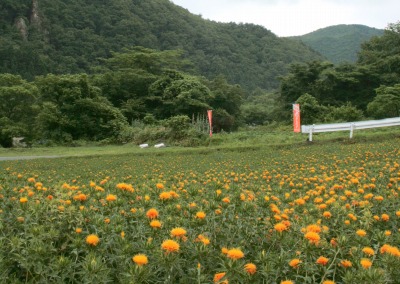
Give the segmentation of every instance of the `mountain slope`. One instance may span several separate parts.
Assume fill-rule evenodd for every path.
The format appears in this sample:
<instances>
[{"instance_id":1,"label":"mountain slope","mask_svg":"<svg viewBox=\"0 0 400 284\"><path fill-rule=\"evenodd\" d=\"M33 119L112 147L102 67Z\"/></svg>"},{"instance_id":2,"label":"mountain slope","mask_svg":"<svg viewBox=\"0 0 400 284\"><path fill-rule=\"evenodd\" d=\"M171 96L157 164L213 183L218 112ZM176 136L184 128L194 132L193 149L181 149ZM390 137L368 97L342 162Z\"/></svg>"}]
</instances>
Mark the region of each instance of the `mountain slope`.
<instances>
[{"instance_id":1,"label":"mountain slope","mask_svg":"<svg viewBox=\"0 0 400 284\"><path fill-rule=\"evenodd\" d=\"M330 61L334 63L349 62L354 63L357 59L357 54L360 50L361 44L375 36L381 36L384 31L379 29L377 29L362 25L335 25L312 32L301 36L291 37L291 38L300 40L324 56Z\"/></svg>"},{"instance_id":2,"label":"mountain slope","mask_svg":"<svg viewBox=\"0 0 400 284\"><path fill-rule=\"evenodd\" d=\"M230 83L238 83L249 90L259 87L266 89L276 88L278 84L276 77L286 74L288 64L295 62L303 62L322 58L319 54L300 42L278 37L263 27L249 24L219 23L203 19L178 6L167 0L111 0L107 1L83 0L3 0L0 4L0 28L5 32L0 35L0 73L7 72L21 75L29 79L37 75L52 73L56 74L89 72L101 64L100 58L109 58L113 51L120 51L125 47L138 46L161 50L172 49L183 49L187 58L193 62L192 73L211 78L222 73Z\"/></svg>"}]
</instances>

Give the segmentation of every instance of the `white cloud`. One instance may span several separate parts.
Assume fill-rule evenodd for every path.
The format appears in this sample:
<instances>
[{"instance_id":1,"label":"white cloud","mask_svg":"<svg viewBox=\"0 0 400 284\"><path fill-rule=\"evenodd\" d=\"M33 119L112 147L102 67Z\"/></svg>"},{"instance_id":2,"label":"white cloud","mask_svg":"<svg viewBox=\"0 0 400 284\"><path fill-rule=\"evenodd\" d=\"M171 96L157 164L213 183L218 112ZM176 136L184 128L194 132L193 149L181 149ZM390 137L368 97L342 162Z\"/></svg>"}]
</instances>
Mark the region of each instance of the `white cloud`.
<instances>
[{"instance_id":1,"label":"white cloud","mask_svg":"<svg viewBox=\"0 0 400 284\"><path fill-rule=\"evenodd\" d=\"M340 24L362 24L378 28L384 28L389 23L397 22L399 19L398 12L400 9L400 1L396 0L303 0L219 0L171 0L176 4L188 9L191 12L195 14L201 14L203 18L222 22L237 22L258 24L263 26L280 36L299 35L311 32L323 27Z\"/></svg>"}]
</instances>

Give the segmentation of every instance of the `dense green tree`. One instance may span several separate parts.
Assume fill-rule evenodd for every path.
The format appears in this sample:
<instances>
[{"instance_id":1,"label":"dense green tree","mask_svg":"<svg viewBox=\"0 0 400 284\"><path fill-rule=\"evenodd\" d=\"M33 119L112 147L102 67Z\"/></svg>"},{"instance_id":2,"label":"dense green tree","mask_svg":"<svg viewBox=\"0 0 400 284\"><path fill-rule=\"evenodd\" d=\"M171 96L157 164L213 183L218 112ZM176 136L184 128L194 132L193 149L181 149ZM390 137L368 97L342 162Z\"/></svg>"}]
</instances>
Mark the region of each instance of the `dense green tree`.
<instances>
[{"instance_id":1,"label":"dense green tree","mask_svg":"<svg viewBox=\"0 0 400 284\"><path fill-rule=\"evenodd\" d=\"M238 85L233 85L229 84L225 78L221 75L210 81L206 81L204 82L211 91L212 95L209 102L210 106L214 109L219 109L219 116L221 116L220 120L222 121L222 116L224 113L228 115L227 119L225 120L224 127L218 125L218 118L213 124L218 128L223 128L230 131L236 129L242 123L243 119L241 111L241 106L244 100L246 92ZM228 121L233 123L230 125L227 124ZM225 112L221 111L224 110Z\"/></svg>"},{"instance_id":2,"label":"dense green tree","mask_svg":"<svg viewBox=\"0 0 400 284\"><path fill-rule=\"evenodd\" d=\"M324 76L324 72L332 68L333 64L329 62L316 61L312 61L304 64L300 63L295 63L290 65L288 75L280 78L281 82L280 91L282 97L286 102L291 103L295 102L302 94L307 93L315 97L321 97L322 95L320 92L322 86L321 80Z\"/></svg>"},{"instance_id":3,"label":"dense green tree","mask_svg":"<svg viewBox=\"0 0 400 284\"><path fill-rule=\"evenodd\" d=\"M391 85L400 83L400 22L388 24L387 30L386 28L382 37L375 37L362 45L361 51L359 54L358 64L361 65L366 66L371 69L376 73L380 74L381 84L386 85Z\"/></svg>"},{"instance_id":4,"label":"dense green tree","mask_svg":"<svg viewBox=\"0 0 400 284\"><path fill-rule=\"evenodd\" d=\"M259 89L257 89L251 93L251 94L242 105L241 109L244 120L246 124L259 125L281 120L281 117L277 113L281 106L280 104L279 95L276 93L272 93Z\"/></svg>"},{"instance_id":5,"label":"dense green tree","mask_svg":"<svg viewBox=\"0 0 400 284\"><path fill-rule=\"evenodd\" d=\"M211 100L211 92L199 79L199 78L183 74L176 71L167 72L150 86L149 91L149 97L147 101L150 107L154 107L154 114L159 118L166 118L177 115L184 114L190 117L194 114L201 113L205 113L207 109L211 108L208 102Z\"/></svg>"},{"instance_id":6,"label":"dense green tree","mask_svg":"<svg viewBox=\"0 0 400 284\"><path fill-rule=\"evenodd\" d=\"M101 90L91 85L86 75L65 75L61 76L49 75L48 76L36 78L35 83L38 87L41 94L42 107L37 119L36 124L38 133L41 137L60 141L77 140L77 139L98 140L110 139L115 141L119 139L119 135L128 125L126 120L119 109L115 108L105 97L101 96Z\"/></svg>"},{"instance_id":7,"label":"dense green tree","mask_svg":"<svg viewBox=\"0 0 400 284\"><path fill-rule=\"evenodd\" d=\"M346 63L336 66L328 62L310 62L306 64L295 64L291 66L289 74L281 78L281 96L288 104L294 101L303 93L307 93L318 99L321 104L326 105L340 106L350 101L355 107L365 110L368 103L372 100L375 95L374 89L378 87L380 83L380 76L374 70L364 66Z\"/></svg>"},{"instance_id":8,"label":"dense green tree","mask_svg":"<svg viewBox=\"0 0 400 284\"><path fill-rule=\"evenodd\" d=\"M326 107L320 105L317 99L311 95L306 93L298 98L296 102L296 103L300 104L301 116L301 123L304 124L313 124L318 122L322 120L322 116L326 113Z\"/></svg>"},{"instance_id":9,"label":"dense green tree","mask_svg":"<svg viewBox=\"0 0 400 284\"><path fill-rule=\"evenodd\" d=\"M368 104L368 108L367 110L369 115L373 116L375 118L385 118L396 117L400 116L400 84L397 84L391 87L387 86L382 86L376 89L377 96L375 97L373 101Z\"/></svg>"},{"instance_id":10,"label":"dense green tree","mask_svg":"<svg viewBox=\"0 0 400 284\"><path fill-rule=\"evenodd\" d=\"M323 117L326 122L349 122L360 121L364 119L365 118L362 110L359 109L354 106L349 102L345 104L338 107L328 107L327 113Z\"/></svg>"},{"instance_id":11,"label":"dense green tree","mask_svg":"<svg viewBox=\"0 0 400 284\"><path fill-rule=\"evenodd\" d=\"M34 118L37 112L37 107L36 102L38 95L38 91L36 87L24 80L20 76L8 74L0 74L0 118L2 122L0 127L2 132L0 142L4 146L10 146L10 141L13 136L23 136L29 139L32 137L33 133L32 133Z\"/></svg>"}]
</instances>

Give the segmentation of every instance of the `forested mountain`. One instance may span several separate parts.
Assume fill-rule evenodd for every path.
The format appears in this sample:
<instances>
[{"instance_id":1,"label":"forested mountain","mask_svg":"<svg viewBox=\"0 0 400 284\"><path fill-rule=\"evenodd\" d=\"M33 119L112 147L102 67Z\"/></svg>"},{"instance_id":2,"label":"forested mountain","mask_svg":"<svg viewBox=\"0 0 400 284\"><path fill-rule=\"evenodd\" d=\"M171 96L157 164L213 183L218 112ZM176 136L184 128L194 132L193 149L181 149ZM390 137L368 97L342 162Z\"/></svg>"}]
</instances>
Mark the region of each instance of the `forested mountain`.
<instances>
[{"instance_id":1,"label":"forested mountain","mask_svg":"<svg viewBox=\"0 0 400 284\"><path fill-rule=\"evenodd\" d=\"M113 0L105 1L83 0L1 0L0 5L0 73L19 74L30 80L35 76L49 73L58 74L89 72L101 64L100 58L110 58L113 51L117 52L127 47L140 46L157 50L165 50L180 49L184 50L184 56L192 62L190 73L212 78L221 74L231 83L237 83L249 90L259 87L266 89L276 88L279 84L276 78L286 73L288 64L295 62L304 62L321 58L321 56L302 43L285 38L280 38L265 28L250 24L218 23L201 18L167 0Z\"/></svg>"},{"instance_id":2,"label":"forested mountain","mask_svg":"<svg viewBox=\"0 0 400 284\"><path fill-rule=\"evenodd\" d=\"M332 62L335 63L349 62L354 63L357 59L357 54L361 48L361 44L369 40L375 36L381 36L384 31L382 30L362 25L337 25L328 27L300 36L291 38L297 39L308 45Z\"/></svg>"}]
</instances>

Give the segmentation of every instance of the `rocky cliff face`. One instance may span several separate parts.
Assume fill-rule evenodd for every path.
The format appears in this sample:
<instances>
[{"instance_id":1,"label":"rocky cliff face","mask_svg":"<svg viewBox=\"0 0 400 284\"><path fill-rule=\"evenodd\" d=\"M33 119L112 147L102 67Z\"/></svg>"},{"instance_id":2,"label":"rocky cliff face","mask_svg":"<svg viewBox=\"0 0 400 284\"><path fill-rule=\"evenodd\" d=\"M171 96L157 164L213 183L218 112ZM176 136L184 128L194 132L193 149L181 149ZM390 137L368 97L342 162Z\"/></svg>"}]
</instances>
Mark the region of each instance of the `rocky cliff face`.
<instances>
[{"instance_id":1,"label":"rocky cliff face","mask_svg":"<svg viewBox=\"0 0 400 284\"><path fill-rule=\"evenodd\" d=\"M41 27L41 19L39 15L39 7L38 0L32 0L32 5L31 10L30 21L31 25L33 25L40 29Z\"/></svg>"},{"instance_id":2,"label":"rocky cliff face","mask_svg":"<svg viewBox=\"0 0 400 284\"><path fill-rule=\"evenodd\" d=\"M29 39L29 27L32 27L42 33L45 34L43 29L42 26L42 20L40 14L39 5L39 1L37 0L32 0L30 11L27 11L27 16L29 13L29 21L24 17L19 16L15 21L15 26L20 33L23 40L26 41Z\"/></svg>"},{"instance_id":3,"label":"rocky cliff face","mask_svg":"<svg viewBox=\"0 0 400 284\"><path fill-rule=\"evenodd\" d=\"M17 18L15 22L15 26L20 33L23 40L26 41L28 40L28 27L24 18L20 17L18 18Z\"/></svg>"}]
</instances>

